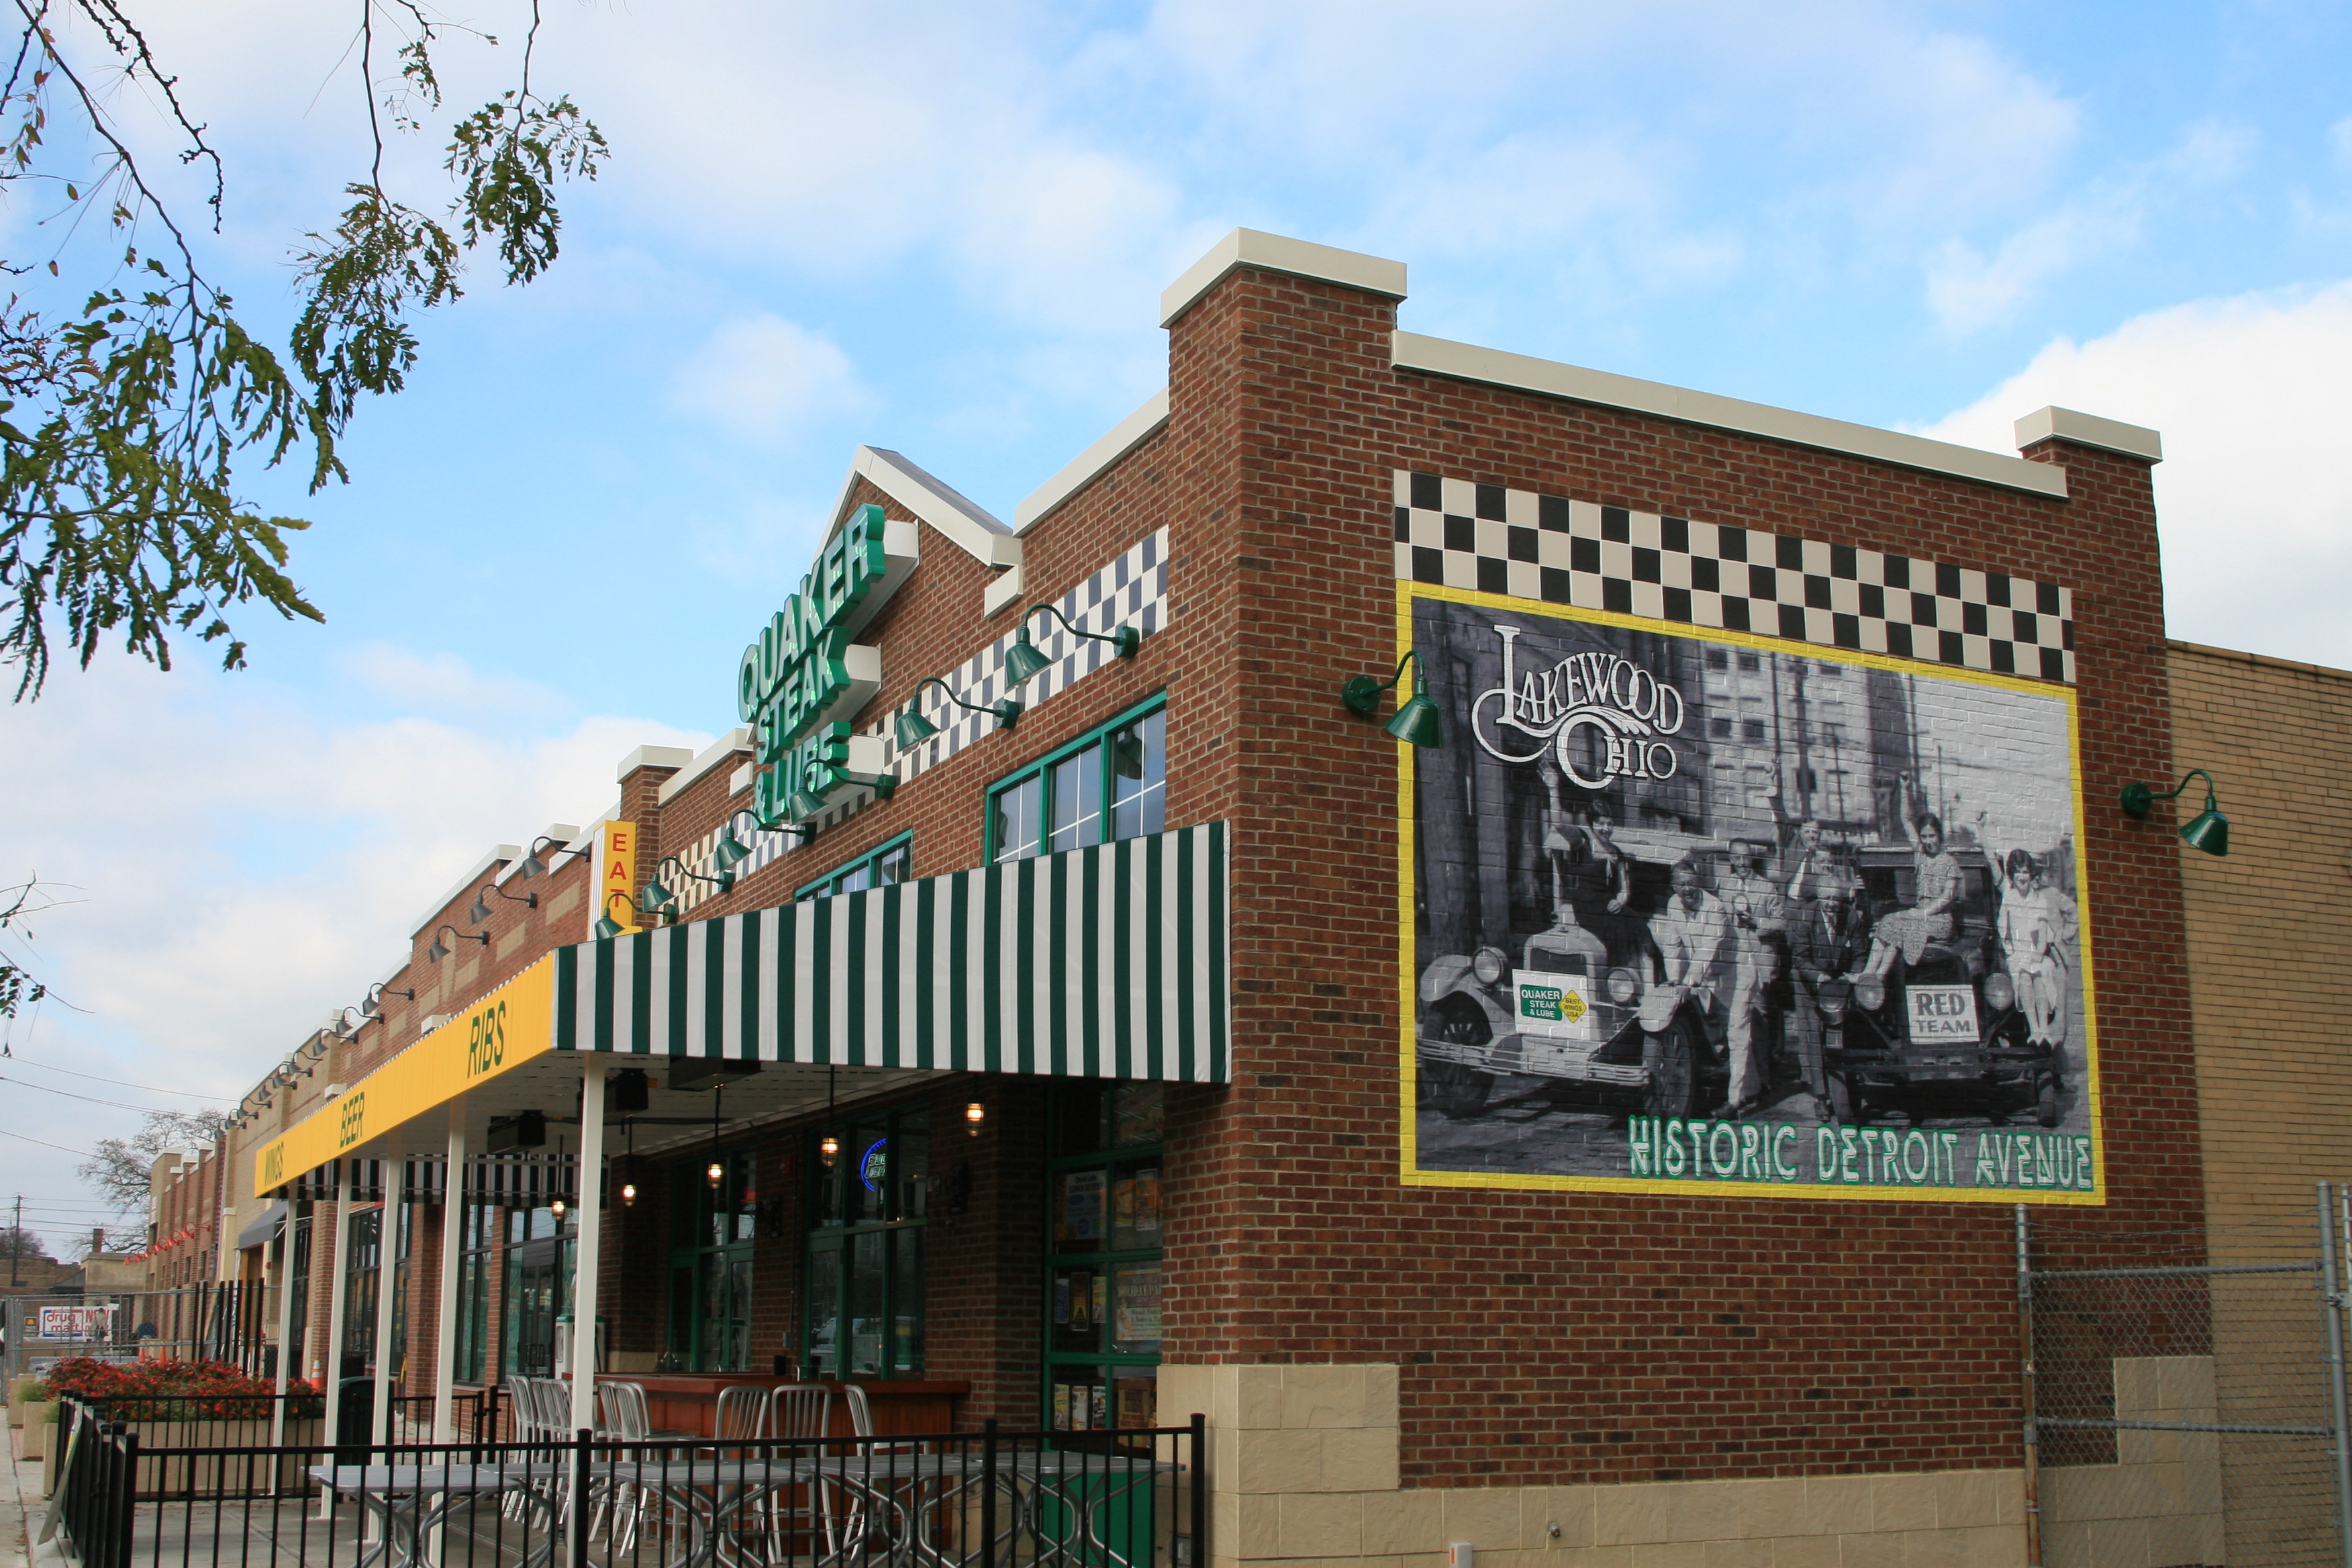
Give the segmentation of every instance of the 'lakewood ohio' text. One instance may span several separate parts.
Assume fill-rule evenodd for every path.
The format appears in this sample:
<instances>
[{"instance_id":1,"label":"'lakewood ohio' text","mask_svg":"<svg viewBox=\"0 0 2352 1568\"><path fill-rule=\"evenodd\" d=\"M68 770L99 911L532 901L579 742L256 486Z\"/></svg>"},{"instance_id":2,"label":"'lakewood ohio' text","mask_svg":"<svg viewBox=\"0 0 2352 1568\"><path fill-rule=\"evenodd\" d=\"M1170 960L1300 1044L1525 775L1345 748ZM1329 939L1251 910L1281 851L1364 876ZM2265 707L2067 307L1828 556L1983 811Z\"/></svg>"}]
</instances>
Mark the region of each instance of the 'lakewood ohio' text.
<instances>
[{"instance_id":1,"label":"'lakewood ohio' text","mask_svg":"<svg viewBox=\"0 0 2352 1568\"><path fill-rule=\"evenodd\" d=\"M1938 1188L1968 1187L2090 1192L2095 1182L2091 1140L2088 1136L2002 1129L1970 1131L1823 1124L1809 1129L1788 1123L1637 1117L1629 1118L1628 1176L1651 1179Z\"/></svg>"}]
</instances>

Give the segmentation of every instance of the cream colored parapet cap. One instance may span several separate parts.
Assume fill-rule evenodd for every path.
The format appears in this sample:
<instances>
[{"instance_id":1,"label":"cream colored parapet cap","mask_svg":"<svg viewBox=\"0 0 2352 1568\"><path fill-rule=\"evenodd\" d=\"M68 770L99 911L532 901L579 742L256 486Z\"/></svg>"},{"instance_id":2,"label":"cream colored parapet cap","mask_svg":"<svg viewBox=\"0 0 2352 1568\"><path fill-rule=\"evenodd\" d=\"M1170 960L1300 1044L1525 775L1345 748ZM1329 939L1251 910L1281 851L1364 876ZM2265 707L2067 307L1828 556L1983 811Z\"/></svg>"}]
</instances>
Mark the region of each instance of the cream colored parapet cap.
<instances>
[{"instance_id":1,"label":"cream colored parapet cap","mask_svg":"<svg viewBox=\"0 0 2352 1568\"><path fill-rule=\"evenodd\" d=\"M2046 406L2013 422L2016 443L2021 450L2040 441L2053 437L2153 462L2163 461L2160 433L2155 430L2053 405Z\"/></svg>"},{"instance_id":2,"label":"cream colored parapet cap","mask_svg":"<svg viewBox=\"0 0 2352 1568\"><path fill-rule=\"evenodd\" d=\"M1020 503L1015 510L1014 532L1024 533L1103 471L1165 425L1169 417L1169 392L1164 387Z\"/></svg>"},{"instance_id":3,"label":"cream colored parapet cap","mask_svg":"<svg viewBox=\"0 0 2352 1568\"><path fill-rule=\"evenodd\" d=\"M851 509L851 499L858 480L864 478L991 570L1020 563L1020 542L1002 521L955 489L896 451L860 445L845 477L826 531L827 541L842 526Z\"/></svg>"},{"instance_id":4,"label":"cream colored parapet cap","mask_svg":"<svg viewBox=\"0 0 2352 1568\"><path fill-rule=\"evenodd\" d=\"M1394 365L1465 380L1534 391L1580 402L1750 435L2063 499L2069 493L2063 467L1811 415L1577 366L1399 331L1392 334L1391 360Z\"/></svg>"},{"instance_id":5,"label":"cream colored parapet cap","mask_svg":"<svg viewBox=\"0 0 2352 1568\"><path fill-rule=\"evenodd\" d=\"M1407 296L1407 270L1405 263L1237 226L1226 235L1162 293L1160 323L1164 328L1181 315L1197 298L1235 268L1248 266L1330 281L1400 299Z\"/></svg>"}]
</instances>

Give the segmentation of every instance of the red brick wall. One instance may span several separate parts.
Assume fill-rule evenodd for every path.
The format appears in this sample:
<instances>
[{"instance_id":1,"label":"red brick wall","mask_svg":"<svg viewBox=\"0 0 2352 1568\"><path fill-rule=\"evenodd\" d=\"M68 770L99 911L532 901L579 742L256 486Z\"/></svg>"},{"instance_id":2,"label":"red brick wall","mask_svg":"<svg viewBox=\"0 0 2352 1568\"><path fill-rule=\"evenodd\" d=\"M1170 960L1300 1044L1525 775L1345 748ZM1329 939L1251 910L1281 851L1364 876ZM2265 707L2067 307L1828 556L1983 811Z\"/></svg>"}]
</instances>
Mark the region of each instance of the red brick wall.
<instances>
[{"instance_id":1,"label":"red brick wall","mask_svg":"<svg viewBox=\"0 0 2352 1568\"><path fill-rule=\"evenodd\" d=\"M1171 440L1194 452L1178 543L1189 624L1231 638L1238 700L1222 715L1178 715L1187 738L1229 726L1228 791L1208 812L1234 819L1235 1083L1230 1093L1188 1095L1171 1165L1171 1360L1400 1362L1408 1484L1746 1476L2017 1462L2011 1219L2004 1206L1404 1188L1399 1184L1393 742L1339 708L1340 681L1395 661L1391 474L1401 468L2030 574L2076 589L2091 921L2096 930L2111 1206L2096 1218L2118 1229L2194 1226L2200 1218L2191 1059L2180 995L2181 910L2169 835L2101 807L2123 778L2162 776L2169 763L2158 560L2146 465L2052 442L2031 455L2067 465L2074 499L2063 501L1390 367L1391 304L1349 289L1243 269L1214 289L1172 329Z\"/></svg>"}]
</instances>

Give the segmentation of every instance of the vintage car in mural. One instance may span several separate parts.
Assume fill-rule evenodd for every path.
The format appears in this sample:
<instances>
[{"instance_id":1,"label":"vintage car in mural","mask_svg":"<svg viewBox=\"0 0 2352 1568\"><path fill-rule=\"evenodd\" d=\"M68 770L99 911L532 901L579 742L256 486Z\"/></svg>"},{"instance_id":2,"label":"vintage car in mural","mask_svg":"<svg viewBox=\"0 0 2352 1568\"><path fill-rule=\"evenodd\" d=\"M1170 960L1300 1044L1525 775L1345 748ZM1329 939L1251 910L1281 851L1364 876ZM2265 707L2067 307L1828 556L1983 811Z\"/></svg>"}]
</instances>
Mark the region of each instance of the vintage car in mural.
<instances>
[{"instance_id":1,"label":"vintage car in mural","mask_svg":"<svg viewBox=\"0 0 2352 1568\"><path fill-rule=\"evenodd\" d=\"M1562 909L1553 926L1527 939L1517 963L1499 947L1438 958L1421 976L1416 1058L1418 1103L1452 1120L1475 1116L1485 1108L1496 1075L1531 1075L1585 1091L1602 1103L1650 1115L1685 1116L1721 1101L1728 1073L1723 1010L1695 988L1654 984L1631 967L1610 965L1606 945Z\"/></svg>"},{"instance_id":2,"label":"vintage car in mural","mask_svg":"<svg viewBox=\"0 0 2352 1568\"><path fill-rule=\"evenodd\" d=\"M1864 1121L1882 1111L1906 1111L1915 1118L1980 1114L1994 1121L2030 1112L2044 1127L2060 1121L2063 1064L2052 1047L2032 1043L1994 933L1999 895L1986 857L1979 847L1954 848L1964 877L1951 939L1927 944L1915 964L1897 954L1885 977L1823 988L1824 1058L1832 1114L1841 1121ZM1857 856L1864 899L1874 919L1912 902L1913 859L1907 847L1864 847Z\"/></svg>"}]
</instances>

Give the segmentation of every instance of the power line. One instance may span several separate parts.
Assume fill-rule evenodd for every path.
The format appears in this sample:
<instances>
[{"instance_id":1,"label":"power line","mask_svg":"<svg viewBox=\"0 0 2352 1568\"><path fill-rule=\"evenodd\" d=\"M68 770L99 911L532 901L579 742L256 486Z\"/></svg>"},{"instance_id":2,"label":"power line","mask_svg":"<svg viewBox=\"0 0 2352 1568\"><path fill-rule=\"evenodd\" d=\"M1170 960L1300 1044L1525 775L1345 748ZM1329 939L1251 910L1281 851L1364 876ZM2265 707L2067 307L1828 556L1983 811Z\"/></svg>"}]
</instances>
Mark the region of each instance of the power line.
<instances>
[{"instance_id":1,"label":"power line","mask_svg":"<svg viewBox=\"0 0 2352 1568\"><path fill-rule=\"evenodd\" d=\"M68 1148L10 1131L0 1128L0 1136L7 1137L85 1158L98 1158L87 1151Z\"/></svg>"},{"instance_id":2,"label":"power line","mask_svg":"<svg viewBox=\"0 0 2352 1568\"><path fill-rule=\"evenodd\" d=\"M6 1059L48 1071L62 1073L92 1081L113 1084L140 1090L210 1100L219 1103L234 1104L238 1102L232 1099L153 1086L131 1083L97 1075L91 1075L67 1069L11 1054Z\"/></svg>"},{"instance_id":3,"label":"power line","mask_svg":"<svg viewBox=\"0 0 2352 1568\"><path fill-rule=\"evenodd\" d=\"M143 1106L86 1096L28 1082L25 1080L0 1076L0 1082L17 1082L20 1086L89 1103L150 1113L157 1113L157 1108ZM177 1112L168 1114L186 1114Z\"/></svg>"}]
</instances>

